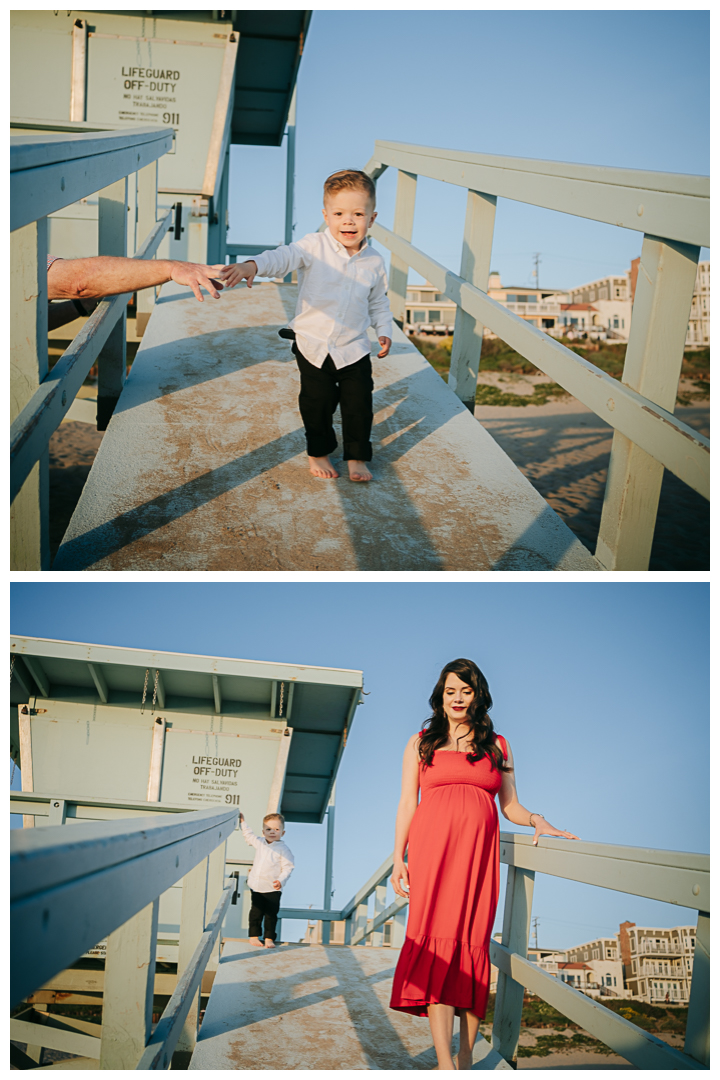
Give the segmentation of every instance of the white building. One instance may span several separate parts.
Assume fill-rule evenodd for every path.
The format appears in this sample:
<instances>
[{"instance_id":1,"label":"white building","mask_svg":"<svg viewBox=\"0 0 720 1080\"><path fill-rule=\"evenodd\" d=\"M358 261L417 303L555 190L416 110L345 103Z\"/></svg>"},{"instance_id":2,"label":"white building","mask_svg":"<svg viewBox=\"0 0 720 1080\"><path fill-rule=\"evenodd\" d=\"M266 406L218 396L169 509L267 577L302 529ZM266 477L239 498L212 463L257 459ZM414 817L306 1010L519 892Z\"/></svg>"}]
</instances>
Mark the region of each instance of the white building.
<instances>
[{"instance_id":1,"label":"white building","mask_svg":"<svg viewBox=\"0 0 720 1080\"><path fill-rule=\"evenodd\" d=\"M686 348L702 348L709 347L710 341L710 261L698 262L698 267L686 342Z\"/></svg>"},{"instance_id":2,"label":"white building","mask_svg":"<svg viewBox=\"0 0 720 1080\"><path fill-rule=\"evenodd\" d=\"M632 303L631 275L629 271L625 274L608 276L574 288L567 293L566 303L572 305L592 305L592 309L585 332L591 333L595 329L595 336L599 336L598 332L602 331L608 340L628 341L631 323ZM564 325L571 325L571 317L568 312L565 317Z\"/></svg>"},{"instance_id":3,"label":"white building","mask_svg":"<svg viewBox=\"0 0 720 1080\"><path fill-rule=\"evenodd\" d=\"M590 941L568 950L565 971L560 973L563 980L593 996L610 996L623 997L625 992L622 965L617 936ZM575 979L569 977L575 974Z\"/></svg>"},{"instance_id":4,"label":"white building","mask_svg":"<svg viewBox=\"0 0 720 1080\"><path fill-rule=\"evenodd\" d=\"M456 305L429 283L409 287L406 294L406 316L404 329L410 333L429 333L446 335L453 332L455 323Z\"/></svg>"}]
</instances>

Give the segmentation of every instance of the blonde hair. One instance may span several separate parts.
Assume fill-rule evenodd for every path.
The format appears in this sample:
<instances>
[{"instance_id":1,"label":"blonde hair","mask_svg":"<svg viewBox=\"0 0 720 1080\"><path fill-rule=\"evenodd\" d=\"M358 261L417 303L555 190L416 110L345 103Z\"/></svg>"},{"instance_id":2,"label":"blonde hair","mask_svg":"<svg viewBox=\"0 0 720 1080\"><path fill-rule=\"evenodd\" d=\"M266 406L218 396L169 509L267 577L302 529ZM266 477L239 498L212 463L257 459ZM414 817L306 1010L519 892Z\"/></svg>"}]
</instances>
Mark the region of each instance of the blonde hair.
<instances>
[{"instance_id":1,"label":"blonde hair","mask_svg":"<svg viewBox=\"0 0 720 1080\"><path fill-rule=\"evenodd\" d=\"M367 174L359 170L345 169L332 174L325 180L323 197L324 203L330 195L334 195L343 190L362 190L368 197L374 209L376 202L376 191L374 182Z\"/></svg>"},{"instance_id":2,"label":"blonde hair","mask_svg":"<svg viewBox=\"0 0 720 1080\"><path fill-rule=\"evenodd\" d=\"M278 812L266 814L263 820L263 827L268 821L278 819L284 829L285 824L285 820L283 815Z\"/></svg>"}]
</instances>

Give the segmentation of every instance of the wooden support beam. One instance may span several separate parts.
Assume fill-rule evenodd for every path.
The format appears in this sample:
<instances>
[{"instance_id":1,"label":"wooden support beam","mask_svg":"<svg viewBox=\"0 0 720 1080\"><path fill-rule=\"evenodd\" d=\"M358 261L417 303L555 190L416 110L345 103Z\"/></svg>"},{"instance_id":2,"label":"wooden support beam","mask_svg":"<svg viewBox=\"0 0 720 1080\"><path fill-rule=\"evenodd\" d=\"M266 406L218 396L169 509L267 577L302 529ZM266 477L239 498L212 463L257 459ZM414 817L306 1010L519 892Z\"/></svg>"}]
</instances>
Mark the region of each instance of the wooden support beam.
<instances>
[{"instance_id":1,"label":"wooden support beam","mask_svg":"<svg viewBox=\"0 0 720 1080\"><path fill-rule=\"evenodd\" d=\"M155 226L157 217L157 182L158 166L156 160L137 172L137 219L136 228L137 236L145 238ZM154 307L156 296L155 287L138 290L136 297L136 333L139 338L143 336Z\"/></svg>"},{"instance_id":2,"label":"wooden support beam","mask_svg":"<svg viewBox=\"0 0 720 1080\"><path fill-rule=\"evenodd\" d=\"M535 873L511 866L508 870L502 937L502 944L511 953L526 957L529 934ZM492 1037L493 1048L507 1061L516 1066L523 1005L523 986L517 982L505 971L499 970Z\"/></svg>"},{"instance_id":3,"label":"wooden support beam","mask_svg":"<svg viewBox=\"0 0 720 1080\"><path fill-rule=\"evenodd\" d=\"M692 974L692 979L684 1048L684 1052L703 1065L709 1067L710 1057L710 912L699 911Z\"/></svg>"},{"instance_id":4,"label":"wooden support beam","mask_svg":"<svg viewBox=\"0 0 720 1080\"><path fill-rule=\"evenodd\" d=\"M162 776L164 745L166 730L166 720L158 716L153 723L151 756L148 781L147 802L154 802L159 801Z\"/></svg>"},{"instance_id":5,"label":"wooden support beam","mask_svg":"<svg viewBox=\"0 0 720 1080\"><path fill-rule=\"evenodd\" d=\"M110 332L103 348L98 357L97 416L97 428L101 431L106 429L123 388L126 377L126 310L122 314ZM100 255L127 256L127 247L128 185L126 176L98 192L98 251Z\"/></svg>"},{"instance_id":6,"label":"wooden support beam","mask_svg":"<svg viewBox=\"0 0 720 1080\"><path fill-rule=\"evenodd\" d=\"M670 413L674 412L700 251L700 247L644 236L631 327L622 379L623 383ZM664 468L662 464L620 432L614 432L613 441L599 532L595 556L607 570L648 570Z\"/></svg>"},{"instance_id":7,"label":"wooden support beam","mask_svg":"<svg viewBox=\"0 0 720 1080\"><path fill-rule=\"evenodd\" d=\"M212 678L212 682L214 702L215 713L219 715L222 711L222 694L219 677L213 673Z\"/></svg>"},{"instance_id":8,"label":"wooden support beam","mask_svg":"<svg viewBox=\"0 0 720 1080\"><path fill-rule=\"evenodd\" d=\"M497 200L496 196L469 190L468 195L460 271L460 276L482 291L487 293ZM470 411L474 413L478 372L483 338L483 325L467 312L457 307L448 384Z\"/></svg>"},{"instance_id":9,"label":"wooden support beam","mask_svg":"<svg viewBox=\"0 0 720 1080\"><path fill-rule=\"evenodd\" d=\"M105 969L102 1045L100 1060L100 1069L135 1069L151 1034L159 901L155 900L108 936Z\"/></svg>"},{"instance_id":10,"label":"wooden support beam","mask_svg":"<svg viewBox=\"0 0 720 1080\"><path fill-rule=\"evenodd\" d=\"M50 698L50 685L49 680L43 668L41 660L36 657L25 655L23 657L24 662L38 687L41 696L45 698Z\"/></svg>"},{"instance_id":11,"label":"wooden support beam","mask_svg":"<svg viewBox=\"0 0 720 1080\"><path fill-rule=\"evenodd\" d=\"M102 671L102 666L98 664L87 663L87 666L97 690L99 697L104 704L108 703L109 699L109 694L106 681Z\"/></svg>"},{"instance_id":12,"label":"wooden support beam","mask_svg":"<svg viewBox=\"0 0 720 1080\"><path fill-rule=\"evenodd\" d=\"M412 236L416 193L417 177L414 173L399 171L398 173L395 209L394 232L410 242ZM402 326L405 311L408 273L408 264L392 252L389 278L388 299L393 316Z\"/></svg>"}]
</instances>

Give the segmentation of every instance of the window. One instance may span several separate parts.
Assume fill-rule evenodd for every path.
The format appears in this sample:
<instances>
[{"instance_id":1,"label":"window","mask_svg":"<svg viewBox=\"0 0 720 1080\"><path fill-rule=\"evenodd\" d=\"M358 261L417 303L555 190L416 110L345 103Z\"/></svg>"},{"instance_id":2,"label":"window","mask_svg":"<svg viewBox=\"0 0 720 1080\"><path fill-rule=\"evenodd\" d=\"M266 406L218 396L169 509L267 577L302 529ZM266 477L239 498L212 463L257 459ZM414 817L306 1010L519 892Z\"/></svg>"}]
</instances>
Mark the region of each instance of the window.
<instances>
[{"instance_id":1,"label":"window","mask_svg":"<svg viewBox=\"0 0 720 1080\"><path fill-rule=\"evenodd\" d=\"M430 310L428 314L428 321L432 323L441 323L441 312L438 310Z\"/></svg>"},{"instance_id":2,"label":"window","mask_svg":"<svg viewBox=\"0 0 720 1080\"><path fill-rule=\"evenodd\" d=\"M623 329L625 328L625 322L623 318L621 321L622 330Z\"/></svg>"},{"instance_id":3,"label":"window","mask_svg":"<svg viewBox=\"0 0 720 1080\"><path fill-rule=\"evenodd\" d=\"M409 309L406 312L406 322L410 323L413 321L412 318L412 313Z\"/></svg>"},{"instance_id":4,"label":"window","mask_svg":"<svg viewBox=\"0 0 720 1080\"><path fill-rule=\"evenodd\" d=\"M426 321L426 314L424 310L416 310L414 313L414 323L422 323Z\"/></svg>"},{"instance_id":5,"label":"window","mask_svg":"<svg viewBox=\"0 0 720 1080\"><path fill-rule=\"evenodd\" d=\"M619 328L619 320L616 316L613 321L614 330Z\"/></svg>"}]
</instances>

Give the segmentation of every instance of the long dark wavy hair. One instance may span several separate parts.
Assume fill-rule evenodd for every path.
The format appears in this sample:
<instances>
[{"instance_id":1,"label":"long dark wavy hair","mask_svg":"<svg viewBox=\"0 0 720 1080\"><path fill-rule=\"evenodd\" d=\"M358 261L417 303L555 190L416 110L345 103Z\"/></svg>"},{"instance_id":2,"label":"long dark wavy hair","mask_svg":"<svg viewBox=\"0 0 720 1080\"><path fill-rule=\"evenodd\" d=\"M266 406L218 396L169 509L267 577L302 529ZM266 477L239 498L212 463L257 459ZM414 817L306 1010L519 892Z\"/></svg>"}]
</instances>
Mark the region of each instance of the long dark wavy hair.
<instances>
[{"instance_id":1,"label":"long dark wavy hair","mask_svg":"<svg viewBox=\"0 0 720 1080\"><path fill-rule=\"evenodd\" d=\"M501 771L512 771L504 763L503 753L495 743L494 726L488 714L492 706L492 699L486 678L474 662L466 659L457 659L444 666L429 701L433 715L424 722L418 749L421 762L426 768L432 764L435 751L449 739L449 723L443 707L444 690L447 675L453 673L474 690L474 696L466 714L471 726L471 749L466 756L472 764L485 757L489 758L491 765Z\"/></svg>"}]
</instances>

